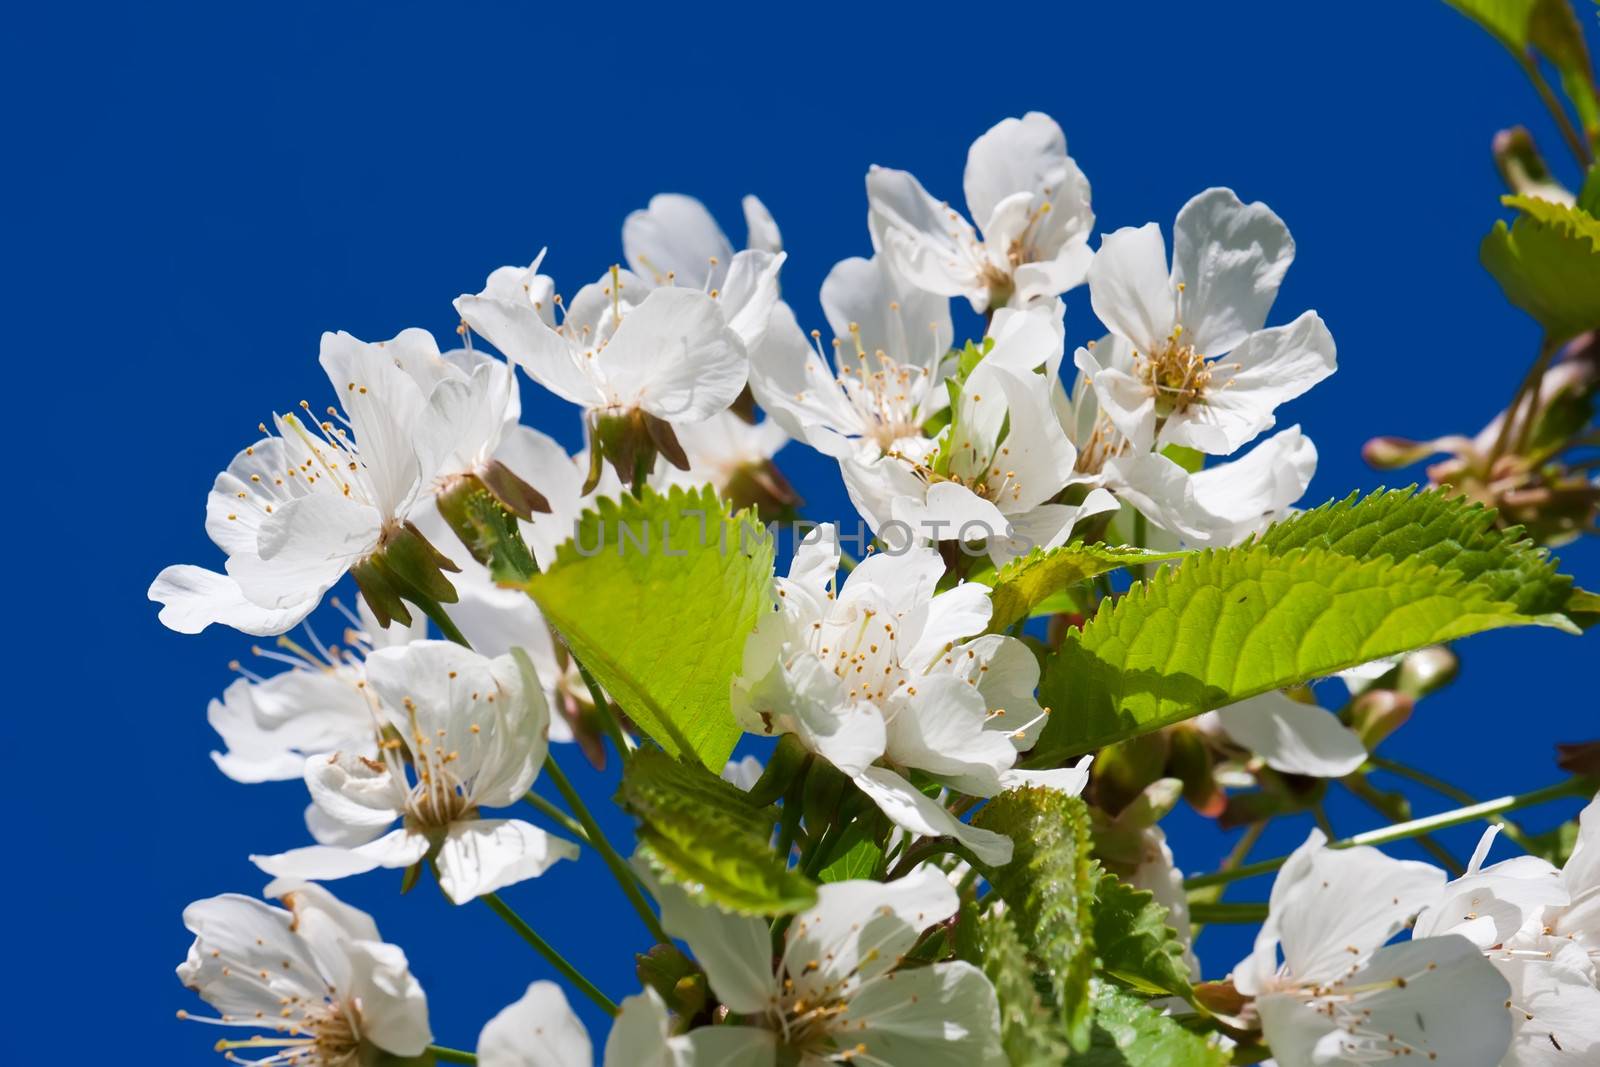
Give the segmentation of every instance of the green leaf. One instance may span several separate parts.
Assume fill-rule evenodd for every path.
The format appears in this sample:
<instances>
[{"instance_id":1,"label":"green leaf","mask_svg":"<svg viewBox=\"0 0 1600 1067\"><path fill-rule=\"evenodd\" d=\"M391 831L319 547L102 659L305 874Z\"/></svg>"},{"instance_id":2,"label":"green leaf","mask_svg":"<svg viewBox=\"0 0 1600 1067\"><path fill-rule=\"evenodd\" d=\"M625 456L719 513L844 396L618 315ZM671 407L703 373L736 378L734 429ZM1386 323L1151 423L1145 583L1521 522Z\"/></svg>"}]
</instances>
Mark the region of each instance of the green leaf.
<instances>
[{"instance_id":1,"label":"green leaf","mask_svg":"<svg viewBox=\"0 0 1600 1067\"><path fill-rule=\"evenodd\" d=\"M1231 1061L1228 1052L1202 1037L1187 1030L1170 1016L1165 1016L1137 997L1110 984L1096 980L1092 988L1092 1004L1095 1011L1091 1048L1064 1061L1071 1067L1224 1067Z\"/></svg>"},{"instance_id":2,"label":"green leaf","mask_svg":"<svg viewBox=\"0 0 1600 1067\"><path fill-rule=\"evenodd\" d=\"M1113 872L1103 872L1097 885L1094 909L1094 945L1103 971L1139 992L1151 995L1174 995L1188 998L1191 994L1188 968L1184 960L1183 945L1166 921L1168 909L1155 901L1153 894L1122 882Z\"/></svg>"},{"instance_id":3,"label":"green leaf","mask_svg":"<svg viewBox=\"0 0 1600 1067\"><path fill-rule=\"evenodd\" d=\"M716 905L735 913L763 915L793 913L815 904L817 888L799 872L788 870L769 844L776 809L754 805L745 793L697 764L680 761L657 749L641 748L627 764L617 796L619 804L642 821L638 831L639 853L663 879L679 886L700 903Z\"/></svg>"},{"instance_id":4,"label":"green leaf","mask_svg":"<svg viewBox=\"0 0 1600 1067\"><path fill-rule=\"evenodd\" d=\"M1575 207L1568 207L1529 197L1505 197L1506 202L1523 210L1510 226L1499 220L1480 245L1480 260L1500 284L1508 300L1535 318L1544 327L1549 341L1555 344L1600 326L1600 221Z\"/></svg>"},{"instance_id":5,"label":"green leaf","mask_svg":"<svg viewBox=\"0 0 1600 1067\"><path fill-rule=\"evenodd\" d=\"M1047 550L1036 548L1026 555L1010 561L998 571L979 576L978 580L993 585L990 632L999 632L1019 620L1027 617L1050 598L1079 582L1121 568L1182 558L1187 552L1158 553L1128 546L1088 545L1077 542Z\"/></svg>"},{"instance_id":6,"label":"green leaf","mask_svg":"<svg viewBox=\"0 0 1600 1067\"><path fill-rule=\"evenodd\" d=\"M1572 579L1557 572L1555 561L1518 528L1496 529L1494 509L1435 491L1416 493L1402 489L1375 491L1362 498L1358 493L1300 514L1265 531L1258 543L1278 556L1300 548L1320 548L1364 562L1387 555L1396 559L1416 558L1483 586L1493 598L1511 603L1521 614L1534 615L1563 611L1571 594Z\"/></svg>"},{"instance_id":7,"label":"green leaf","mask_svg":"<svg viewBox=\"0 0 1600 1067\"><path fill-rule=\"evenodd\" d=\"M1045 766L1261 693L1307 682L1382 657L1500 627L1538 624L1576 630L1564 615L1523 615L1484 586L1417 556L1400 560L1384 555L1367 561L1314 546L1275 555L1268 544L1250 544L1198 554L1113 602L1106 600L1084 629L1069 632L1058 650L1045 660L1040 703L1063 711L1048 718L1034 761Z\"/></svg>"},{"instance_id":8,"label":"green leaf","mask_svg":"<svg viewBox=\"0 0 1600 1067\"><path fill-rule=\"evenodd\" d=\"M979 924L983 971L995 989L1000 1011L1002 1045L1011 1067L1054 1067L1067 1059L1068 1047L1053 1013L1043 1002L1036 987L1036 969L1028 957L1008 914L1000 912L986 915Z\"/></svg>"},{"instance_id":9,"label":"green leaf","mask_svg":"<svg viewBox=\"0 0 1600 1067\"><path fill-rule=\"evenodd\" d=\"M721 769L741 733L730 712L729 683L741 664L744 644L760 612L770 609L773 546L750 511L731 516L709 487L694 492L675 488L665 497L648 489L618 501L603 499L580 519L575 539L560 548L554 566L524 584L549 622L636 724L672 755L693 755L713 771Z\"/></svg>"},{"instance_id":10,"label":"green leaf","mask_svg":"<svg viewBox=\"0 0 1600 1067\"><path fill-rule=\"evenodd\" d=\"M854 821L841 842L843 849L822 870L818 876L821 882L826 883L848 880L872 879L884 852L866 828L874 821L863 817Z\"/></svg>"},{"instance_id":11,"label":"green leaf","mask_svg":"<svg viewBox=\"0 0 1600 1067\"><path fill-rule=\"evenodd\" d=\"M1007 791L990 801L972 818L973 825L1009 836L1015 845L1013 860L1002 868L986 870L986 876L1017 919L1018 930L1040 969L1050 976L1060 1028L1073 1048L1087 1048L1091 1010L1087 992L1095 961L1091 916L1095 871L1090 855L1088 810L1082 800L1050 789L1035 787Z\"/></svg>"}]
</instances>

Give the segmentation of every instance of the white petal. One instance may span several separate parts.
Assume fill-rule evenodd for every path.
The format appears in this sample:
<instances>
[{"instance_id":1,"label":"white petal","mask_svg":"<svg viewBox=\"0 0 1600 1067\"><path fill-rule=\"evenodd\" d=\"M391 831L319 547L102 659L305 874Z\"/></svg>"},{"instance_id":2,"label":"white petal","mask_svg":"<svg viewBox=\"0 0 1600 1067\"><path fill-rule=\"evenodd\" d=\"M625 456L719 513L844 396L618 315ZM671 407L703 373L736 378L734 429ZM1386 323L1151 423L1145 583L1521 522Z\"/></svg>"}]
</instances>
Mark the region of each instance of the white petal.
<instances>
[{"instance_id":1,"label":"white petal","mask_svg":"<svg viewBox=\"0 0 1600 1067\"><path fill-rule=\"evenodd\" d=\"M1008 770L1000 776L1002 789L1030 787L1044 787L1071 796L1080 796L1089 781L1089 767L1093 757L1084 755L1075 766L1056 769L1034 770Z\"/></svg>"},{"instance_id":2,"label":"white petal","mask_svg":"<svg viewBox=\"0 0 1600 1067\"><path fill-rule=\"evenodd\" d=\"M884 883L868 880L846 880L820 886L816 905L795 917L785 935L784 967L802 997L850 997L853 987L891 970L914 945L924 930L953 916L960 902L946 874L934 865L923 865L902 879Z\"/></svg>"},{"instance_id":3,"label":"white petal","mask_svg":"<svg viewBox=\"0 0 1600 1067\"><path fill-rule=\"evenodd\" d=\"M372 833L394 822L403 812L407 790L403 783L396 781L385 764L359 755L340 752L328 755L313 755L304 764L305 783L316 807L335 824L352 831Z\"/></svg>"},{"instance_id":4,"label":"white petal","mask_svg":"<svg viewBox=\"0 0 1600 1067\"><path fill-rule=\"evenodd\" d=\"M1324 778L1338 778L1350 773L1365 763L1367 752L1361 740L1332 713L1320 707L1303 703L1275 690L1217 710L1217 717L1224 731L1237 743L1258 755L1272 768L1281 772Z\"/></svg>"},{"instance_id":5,"label":"white petal","mask_svg":"<svg viewBox=\"0 0 1600 1067\"><path fill-rule=\"evenodd\" d=\"M345 947L350 963L350 994L360 1005L362 1036L383 1050L404 1057L421 1056L432 1040L426 1001L421 985L411 973L406 955L398 946L376 941L350 941Z\"/></svg>"},{"instance_id":6,"label":"white petal","mask_svg":"<svg viewBox=\"0 0 1600 1067\"><path fill-rule=\"evenodd\" d=\"M979 309L987 304L987 287L979 277L972 254L978 240L970 224L948 206L930 196L915 177L906 172L874 166L868 172L869 224L877 251L886 256L895 271L916 287L943 296L967 295Z\"/></svg>"},{"instance_id":7,"label":"white petal","mask_svg":"<svg viewBox=\"0 0 1600 1067\"><path fill-rule=\"evenodd\" d=\"M1318 457L1314 443L1295 424L1253 447L1243 457L1202 470L1190 477L1196 505L1232 526L1217 533L1218 542L1235 544L1285 516L1293 504L1304 494L1315 472Z\"/></svg>"},{"instance_id":8,"label":"white petal","mask_svg":"<svg viewBox=\"0 0 1600 1067\"><path fill-rule=\"evenodd\" d=\"M1558 949L1554 960L1494 957L1496 966L1511 988L1512 1045L1501 1067L1569 1067L1578 1063L1600 1062L1600 991L1587 971L1589 962L1582 949L1570 942Z\"/></svg>"},{"instance_id":9,"label":"white petal","mask_svg":"<svg viewBox=\"0 0 1600 1067\"><path fill-rule=\"evenodd\" d=\"M571 1008L561 987L556 982L540 980L530 984L523 996L497 1013L481 1030L476 1048L479 1067L594 1067L592 1046L586 1030Z\"/></svg>"},{"instance_id":10,"label":"white petal","mask_svg":"<svg viewBox=\"0 0 1600 1067\"><path fill-rule=\"evenodd\" d=\"M1125 458L1135 459L1154 442L1156 415L1153 390L1130 372L1133 365L1133 343L1118 335L1111 335L1092 351L1086 348L1077 348L1074 362L1082 378L1091 384L1095 405L1128 441L1137 454Z\"/></svg>"},{"instance_id":11,"label":"white petal","mask_svg":"<svg viewBox=\"0 0 1600 1067\"><path fill-rule=\"evenodd\" d=\"M755 195L746 195L741 202L747 228L746 248L777 253L783 251L782 239L780 231L772 215L761 201Z\"/></svg>"},{"instance_id":12,"label":"white petal","mask_svg":"<svg viewBox=\"0 0 1600 1067\"><path fill-rule=\"evenodd\" d=\"M756 917L731 915L714 906L696 904L681 888L659 881L640 860L633 863L643 876L652 895L660 905L662 927L673 937L684 941L705 971L712 990L733 1012L754 1013L765 1011L777 996L777 982L771 967L771 939L767 924Z\"/></svg>"},{"instance_id":13,"label":"white petal","mask_svg":"<svg viewBox=\"0 0 1600 1067\"><path fill-rule=\"evenodd\" d=\"M882 255L870 259L852 258L838 262L824 280L819 298L834 335L841 343L841 362L853 365L859 349L873 373L880 369L875 355L881 351L898 363L933 375L950 348L952 329L948 298L907 286L892 271Z\"/></svg>"},{"instance_id":14,"label":"white petal","mask_svg":"<svg viewBox=\"0 0 1600 1067\"><path fill-rule=\"evenodd\" d=\"M784 253L773 254L760 251L744 251L734 255L725 280L718 294L718 300L728 326L748 348L757 343L766 330L779 293L778 274L785 260Z\"/></svg>"},{"instance_id":15,"label":"white petal","mask_svg":"<svg viewBox=\"0 0 1600 1067\"><path fill-rule=\"evenodd\" d=\"M700 291L666 287L651 292L640 305L625 316L605 349L596 357L621 404L636 404L665 421L700 421L728 407L747 384L749 364L744 344L728 326L717 301Z\"/></svg>"},{"instance_id":16,"label":"white petal","mask_svg":"<svg viewBox=\"0 0 1600 1067\"><path fill-rule=\"evenodd\" d=\"M1165 423L1160 442L1181 444L1217 455L1227 455L1273 424L1275 407L1299 396L1332 373L1336 366L1335 346L1330 333L1315 312L1306 312L1289 325L1264 329L1249 336L1221 363L1215 364L1212 379L1202 399Z\"/></svg>"},{"instance_id":17,"label":"white petal","mask_svg":"<svg viewBox=\"0 0 1600 1067\"><path fill-rule=\"evenodd\" d=\"M856 436L865 430L860 417L836 385L834 376L810 344L786 303L775 306L764 334L750 350L749 385L759 405L790 435L834 457L853 450L853 445L841 435Z\"/></svg>"},{"instance_id":18,"label":"white petal","mask_svg":"<svg viewBox=\"0 0 1600 1067\"><path fill-rule=\"evenodd\" d=\"M246 597L236 581L227 575L191 565L173 565L162 570L148 590L148 598L163 605L158 617L162 624L178 633L195 634L216 623L256 636L268 636L283 633L299 624L319 603L323 589L308 590L276 607L262 606Z\"/></svg>"},{"instance_id":19,"label":"white petal","mask_svg":"<svg viewBox=\"0 0 1600 1067\"><path fill-rule=\"evenodd\" d=\"M890 722L885 753L897 765L924 770L969 795L990 796L1001 790L1001 775L1016 761L1017 751L1006 733L986 729L986 704L974 684L949 674L932 674L917 679L915 697L903 688L890 696L884 711Z\"/></svg>"},{"instance_id":20,"label":"white petal","mask_svg":"<svg viewBox=\"0 0 1600 1067\"><path fill-rule=\"evenodd\" d=\"M1168 272L1165 247L1159 227L1153 222L1137 228L1125 227L1103 237L1087 276L1094 315L1114 333L1130 341L1138 351L1147 354L1157 351L1171 335L1176 322L1175 291Z\"/></svg>"},{"instance_id":21,"label":"white petal","mask_svg":"<svg viewBox=\"0 0 1600 1067\"><path fill-rule=\"evenodd\" d=\"M1395 860L1368 846L1331 851L1320 831L1313 831L1280 870L1270 895L1268 920L1257 943L1258 954L1274 940L1281 940L1286 966L1298 981L1328 982L1346 973L1352 962L1367 958L1397 933L1423 906L1435 898L1444 881L1444 872L1425 863Z\"/></svg>"},{"instance_id":22,"label":"white petal","mask_svg":"<svg viewBox=\"0 0 1600 1067\"><path fill-rule=\"evenodd\" d=\"M1004 836L963 823L936 801L926 796L892 770L879 767L870 767L853 779L892 822L911 833L926 836L951 836L971 850L980 861L993 865L1003 865L1011 860L1013 843Z\"/></svg>"},{"instance_id":23,"label":"white petal","mask_svg":"<svg viewBox=\"0 0 1600 1067\"><path fill-rule=\"evenodd\" d=\"M558 860L577 858L578 846L519 820L477 820L452 823L437 856L440 887L454 903L463 904L483 895L540 875Z\"/></svg>"},{"instance_id":24,"label":"white petal","mask_svg":"<svg viewBox=\"0 0 1600 1067\"><path fill-rule=\"evenodd\" d=\"M968 208L975 220L986 225L999 201L1020 192L1035 194L1058 187L1066 177L1067 163L1065 138L1058 124L1046 114L1030 111L1022 118L1004 118L975 140L969 149L964 178L964 192Z\"/></svg>"},{"instance_id":25,"label":"white petal","mask_svg":"<svg viewBox=\"0 0 1600 1067\"><path fill-rule=\"evenodd\" d=\"M350 849L318 845L304 847L273 855L253 855L249 857L257 867L279 879L314 881L337 879L367 872L381 867L402 868L417 862L429 851L429 843L425 835L401 827L365 845Z\"/></svg>"},{"instance_id":26,"label":"white petal","mask_svg":"<svg viewBox=\"0 0 1600 1067\"><path fill-rule=\"evenodd\" d=\"M994 990L981 971L962 960L885 974L863 985L835 1025L842 1044L864 1046L863 1062L915 1065L919 1067L1000 1067L1008 1062L1000 1044L999 1010Z\"/></svg>"},{"instance_id":27,"label":"white petal","mask_svg":"<svg viewBox=\"0 0 1600 1067\"><path fill-rule=\"evenodd\" d=\"M587 407L597 406L603 399L592 376L585 372L571 343L556 331L534 307L524 300L513 303L478 295L464 295L454 301L456 311L472 330L482 336L538 383L568 402Z\"/></svg>"},{"instance_id":28,"label":"white petal","mask_svg":"<svg viewBox=\"0 0 1600 1067\"><path fill-rule=\"evenodd\" d=\"M719 286L734 253L730 243L704 205L696 199L680 194L664 193L652 197L647 208L632 212L623 223L624 258L635 272L659 285L667 284L669 274L675 275L676 284L699 289Z\"/></svg>"},{"instance_id":29,"label":"white petal","mask_svg":"<svg viewBox=\"0 0 1600 1067\"><path fill-rule=\"evenodd\" d=\"M1262 328L1282 280L1294 256L1295 245L1283 221L1263 203L1243 204L1231 189L1211 188L1192 198L1179 212L1173 230L1173 282L1186 285L1181 300L1185 339L1205 355L1216 356L1230 351L1248 335Z\"/></svg>"}]
</instances>

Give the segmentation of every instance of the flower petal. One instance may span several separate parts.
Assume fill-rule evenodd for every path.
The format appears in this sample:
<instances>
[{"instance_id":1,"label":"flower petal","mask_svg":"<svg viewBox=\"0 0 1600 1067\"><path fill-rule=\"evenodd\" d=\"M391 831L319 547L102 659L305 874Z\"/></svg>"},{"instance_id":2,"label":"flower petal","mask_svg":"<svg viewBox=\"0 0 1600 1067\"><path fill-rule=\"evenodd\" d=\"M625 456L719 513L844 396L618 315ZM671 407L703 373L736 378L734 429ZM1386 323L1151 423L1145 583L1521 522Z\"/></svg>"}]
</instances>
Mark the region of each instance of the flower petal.
<instances>
[{"instance_id":1,"label":"flower petal","mask_svg":"<svg viewBox=\"0 0 1600 1067\"><path fill-rule=\"evenodd\" d=\"M463 904L483 895L527 879L537 877L559 860L577 858L579 846L519 820L477 820L452 823L437 855L440 887L455 904Z\"/></svg>"},{"instance_id":2,"label":"flower petal","mask_svg":"<svg viewBox=\"0 0 1600 1067\"><path fill-rule=\"evenodd\" d=\"M1013 849L1011 841L1002 835L963 823L936 801L922 793L892 770L880 767L869 767L853 780L892 822L911 833L926 836L951 836L968 848L980 861L993 865L1002 865L1010 861Z\"/></svg>"},{"instance_id":3,"label":"flower petal","mask_svg":"<svg viewBox=\"0 0 1600 1067\"><path fill-rule=\"evenodd\" d=\"M1262 328L1282 280L1294 257L1295 245L1284 222L1263 203L1244 204L1230 188L1211 188L1195 196L1179 211L1173 230L1173 282L1184 284L1180 316L1185 328L1185 340L1207 356L1217 356L1230 351L1250 334Z\"/></svg>"}]
</instances>

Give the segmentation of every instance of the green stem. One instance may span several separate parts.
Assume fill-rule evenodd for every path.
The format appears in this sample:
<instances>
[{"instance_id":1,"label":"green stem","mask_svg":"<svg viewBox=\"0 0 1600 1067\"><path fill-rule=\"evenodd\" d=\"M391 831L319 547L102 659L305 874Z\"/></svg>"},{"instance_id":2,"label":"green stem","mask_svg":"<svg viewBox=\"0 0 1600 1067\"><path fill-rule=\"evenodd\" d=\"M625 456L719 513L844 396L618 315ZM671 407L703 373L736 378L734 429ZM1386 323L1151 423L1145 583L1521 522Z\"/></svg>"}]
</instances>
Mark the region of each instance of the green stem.
<instances>
[{"instance_id":1,"label":"green stem","mask_svg":"<svg viewBox=\"0 0 1600 1067\"><path fill-rule=\"evenodd\" d=\"M1592 161L1592 157L1586 144L1539 68L1535 59L1529 54L1519 55L1519 63L1533 84L1540 98L1555 119L1564 140L1581 167L1587 168Z\"/></svg>"},{"instance_id":2,"label":"green stem","mask_svg":"<svg viewBox=\"0 0 1600 1067\"><path fill-rule=\"evenodd\" d=\"M1373 754L1368 757L1368 763L1373 767L1406 779L1433 791L1459 804L1470 805L1478 803L1476 797L1419 769ZM1512 820L1504 818L1487 818L1483 821L1493 825L1499 825L1507 838L1526 851L1533 851L1534 844L1527 834Z\"/></svg>"},{"instance_id":3,"label":"green stem","mask_svg":"<svg viewBox=\"0 0 1600 1067\"><path fill-rule=\"evenodd\" d=\"M1559 346L1546 337L1541 343L1539 355L1521 382L1505 413L1489 458L1490 463L1504 454L1514 444L1512 435L1524 397L1532 391L1532 399L1527 423L1518 432L1518 438L1523 437L1531 427L1537 404L1538 387L1545 371Z\"/></svg>"},{"instance_id":4,"label":"green stem","mask_svg":"<svg viewBox=\"0 0 1600 1067\"><path fill-rule=\"evenodd\" d=\"M636 744L623 728L614 710L590 672L574 655L574 660L581 676L588 688L603 728L612 741L625 765L636 749Z\"/></svg>"},{"instance_id":5,"label":"green stem","mask_svg":"<svg viewBox=\"0 0 1600 1067\"><path fill-rule=\"evenodd\" d=\"M427 1050L438 1062L473 1065L478 1062L475 1054L467 1051L436 1045L429 1045Z\"/></svg>"},{"instance_id":6,"label":"green stem","mask_svg":"<svg viewBox=\"0 0 1600 1067\"><path fill-rule=\"evenodd\" d=\"M804 774L798 774L790 785L785 795L781 811L780 826L777 851L782 863L787 867L799 826L803 804Z\"/></svg>"},{"instance_id":7,"label":"green stem","mask_svg":"<svg viewBox=\"0 0 1600 1067\"><path fill-rule=\"evenodd\" d=\"M803 860L802 871L808 878L815 879L827 863L829 856L843 831L837 824L830 823L809 853Z\"/></svg>"},{"instance_id":8,"label":"green stem","mask_svg":"<svg viewBox=\"0 0 1600 1067\"><path fill-rule=\"evenodd\" d=\"M480 898L566 978L610 1016L615 1017L619 1011L618 1007L591 982L540 936L495 893L488 893Z\"/></svg>"},{"instance_id":9,"label":"green stem","mask_svg":"<svg viewBox=\"0 0 1600 1067\"><path fill-rule=\"evenodd\" d=\"M653 937L660 943L670 943L670 939L663 929L645 897L633 872L607 839L591 813L552 756L547 754L544 764L544 773L553 781L564 800L585 831L589 843L601 856Z\"/></svg>"},{"instance_id":10,"label":"green stem","mask_svg":"<svg viewBox=\"0 0 1600 1067\"><path fill-rule=\"evenodd\" d=\"M1381 816L1392 820L1404 818L1409 812L1409 807L1403 799L1387 796L1370 784L1359 770L1338 781L1347 789ZM1433 838L1424 833L1417 836L1417 844L1444 866L1453 876L1458 877L1464 873L1465 868L1452 854ZM1334 834L1325 830L1330 840L1337 839Z\"/></svg>"},{"instance_id":11,"label":"green stem","mask_svg":"<svg viewBox=\"0 0 1600 1067\"><path fill-rule=\"evenodd\" d=\"M1148 536L1147 519L1141 511L1134 509L1132 532L1135 544L1140 548L1144 548ZM1148 580L1148 569L1146 564L1140 564L1132 569L1134 577L1143 583Z\"/></svg>"},{"instance_id":12,"label":"green stem","mask_svg":"<svg viewBox=\"0 0 1600 1067\"><path fill-rule=\"evenodd\" d=\"M919 864L936 856L958 852L959 847L952 839L940 838L924 838L907 848L900 860L884 880L889 881L896 880L908 874Z\"/></svg>"},{"instance_id":13,"label":"green stem","mask_svg":"<svg viewBox=\"0 0 1600 1067\"><path fill-rule=\"evenodd\" d=\"M1386 844L1503 813L1574 796L1587 796L1594 793L1597 783L1587 778L1574 778L1524 794L1510 795L1359 834L1332 843L1327 847L1340 849L1361 846ZM1227 883L1275 871L1287 861L1288 855L1186 879L1184 888L1191 889Z\"/></svg>"},{"instance_id":14,"label":"green stem","mask_svg":"<svg viewBox=\"0 0 1600 1067\"><path fill-rule=\"evenodd\" d=\"M1212 923L1237 924L1262 922L1267 918L1268 908L1265 903L1193 903L1189 907L1191 921L1198 923Z\"/></svg>"},{"instance_id":15,"label":"green stem","mask_svg":"<svg viewBox=\"0 0 1600 1067\"><path fill-rule=\"evenodd\" d=\"M523 800L538 811L559 824L562 828L586 843L591 843L586 830L579 822L552 802L530 791L524 794Z\"/></svg>"}]
</instances>

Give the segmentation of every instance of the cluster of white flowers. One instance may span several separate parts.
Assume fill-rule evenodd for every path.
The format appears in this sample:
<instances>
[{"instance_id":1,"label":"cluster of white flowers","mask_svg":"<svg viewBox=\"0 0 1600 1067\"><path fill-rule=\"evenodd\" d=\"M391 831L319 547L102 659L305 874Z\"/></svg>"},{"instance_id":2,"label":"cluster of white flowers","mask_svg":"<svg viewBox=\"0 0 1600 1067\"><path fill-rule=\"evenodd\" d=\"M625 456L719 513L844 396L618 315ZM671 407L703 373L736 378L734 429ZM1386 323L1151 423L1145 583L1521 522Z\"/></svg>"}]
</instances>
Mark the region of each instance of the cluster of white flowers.
<instances>
[{"instance_id":1,"label":"cluster of white flowers","mask_svg":"<svg viewBox=\"0 0 1600 1067\"><path fill-rule=\"evenodd\" d=\"M460 905L545 873L598 841L568 820L561 834L486 812L530 797L552 739L605 753L592 719L607 701L524 591L497 586L447 512L464 490L488 492L515 521L535 563L548 569L595 501L653 488L700 485L780 514L797 499L772 460L791 438L836 461L851 499L884 548L855 564L829 524L799 545L731 680L733 716L748 734L795 737L807 756L837 769L907 842L938 837L979 865L1007 865L1015 842L962 819L970 807L1019 786L1082 794L1091 766L1023 766L1052 712L1039 704L1040 662L1022 637L991 632L991 589L974 571L1079 539L1157 547L1236 545L1288 513L1306 490L1318 455L1296 425L1264 439L1278 409L1335 370L1333 338L1315 312L1268 327L1269 310L1295 250L1286 225L1264 205L1208 188L1178 212L1168 250L1155 222L1094 238L1089 186L1052 118L1035 113L998 123L970 146L963 187L971 223L905 172L874 167L867 176L872 256L838 262L821 287L831 352L780 297L781 235L760 201L746 197L747 247L738 252L698 200L662 194L623 226L623 260L564 301L539 256L492 272L480 292L455 299L464 347L445 353L419 328L377 343L324 334L320 360L339 403L278 414L214 481L205 529L226 557L224 571L169 566L149 589L168 628L193 634L213 623L278 640L256 657L289 665L274 675L247 668L210 708L221 771L241 783L304 778L310 846L253 858L289 911L236 895L197 902L184 916L196 939L179 977L220 1013L211 1021L265 1032L218 1045L266 1064L351 1064L433 1054L425 1000L401 950L380 940L372 920L312 884L386 868L431 873ZM1583 1062L1600 1052L1594 808L1564 873L1532 860L1482 867L1446 887L1441 872L1311 840L1283 868L1258 948L1234 979L1282 1067L1422 1053L1452 1067L1508 1063ZM942 860L829 884L776 935L766 919L720 911L637 864L667 934L688 945L720 1009L679 1018L654 988L623 1001L604 1053L605 1064L1005 1063L995 988L970 962L910 959L923 934L955 917L971 881ZM1353 772L1368 756L1360 735L1323 709L1271 692L1197 721L1206 743L1243 753L1246 771L1328 778ZM488 1066L593 1063L592 1044L557 985L541 980L482 1028L476 1060ZM1132 822L1131 882L1152 889L1187 942L1185 894L1160 828ZM581 411L587 447L574 457L522 418L516 370ZM289 637L348 573L361 593L340 643ZM1107 335L1074 349L1075 386L1065 386L1065 292L1083 283ZM955 350L954 296L985 317L982 338ZM1385 944L1420 913L1413 941Z\"/></svg>"}]
</instances>

